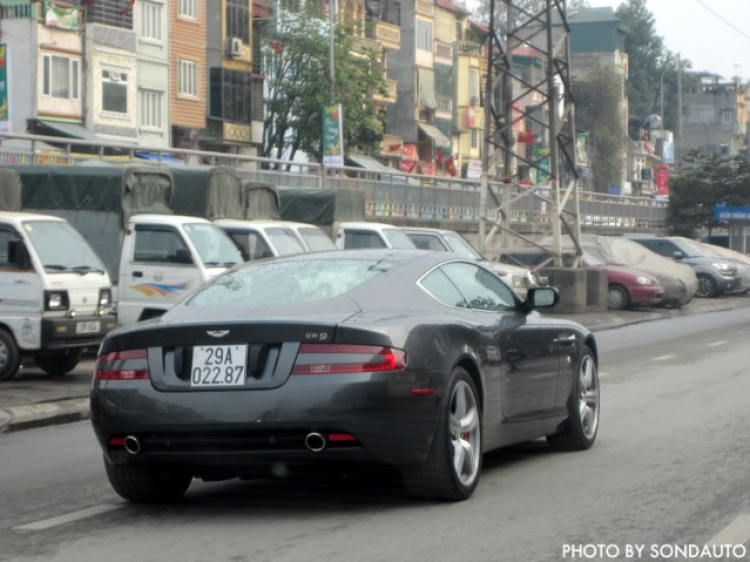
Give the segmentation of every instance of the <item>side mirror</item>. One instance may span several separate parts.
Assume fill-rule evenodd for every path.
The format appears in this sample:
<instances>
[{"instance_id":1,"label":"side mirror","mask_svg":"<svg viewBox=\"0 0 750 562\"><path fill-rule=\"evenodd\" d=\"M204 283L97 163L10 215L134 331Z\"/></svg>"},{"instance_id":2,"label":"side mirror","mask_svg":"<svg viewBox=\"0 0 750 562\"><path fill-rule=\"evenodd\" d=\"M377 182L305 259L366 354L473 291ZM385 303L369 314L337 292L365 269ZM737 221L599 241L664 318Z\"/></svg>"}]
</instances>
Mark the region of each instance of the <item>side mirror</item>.
<instances>
[{"instance_id":1,"label":"side mirror","mask_svg":"<svg viewBox=\"0 0 750 562\"><path fill-rule=\"evenodd\" d=\"M683 258L684 257L684 253L681 251L674 251L673 254L673 258L677 260L679 260Z\"/></svg>"},{"instance_id":2,"label":"side mirror","mask_svg":"<svg viewBox=\"0 0 750 562\"><path fill-rule=\"evenodd\" d=\"M176 251L175 258L176 263L183 264L189 264L189 265L193 264L193 260L188 249L181 248Z\"/></svg>"},{"instance_id":3,"label":"side mirror","mask_svg":"<svg viewBox=\"0 0 750 562\"><path fill-rule=\"evenodd\" d=\"M31 265L30 257L25 245L22 240L10 240L8 243L8 263L21 269L29 268Z\"/></svg>"},{"instance_id":4,"label":"side mirror","mask_svg":"<svg viewBox=\"0 0 750 562\"><path fill-rule=\"evenodd\" d=\"M538 287L536 288L529 288L527 295L527 303L530 310L549 309L554 307L560 301L560 294L558 289L553 287Z\"/></svg>"}]
</instances>

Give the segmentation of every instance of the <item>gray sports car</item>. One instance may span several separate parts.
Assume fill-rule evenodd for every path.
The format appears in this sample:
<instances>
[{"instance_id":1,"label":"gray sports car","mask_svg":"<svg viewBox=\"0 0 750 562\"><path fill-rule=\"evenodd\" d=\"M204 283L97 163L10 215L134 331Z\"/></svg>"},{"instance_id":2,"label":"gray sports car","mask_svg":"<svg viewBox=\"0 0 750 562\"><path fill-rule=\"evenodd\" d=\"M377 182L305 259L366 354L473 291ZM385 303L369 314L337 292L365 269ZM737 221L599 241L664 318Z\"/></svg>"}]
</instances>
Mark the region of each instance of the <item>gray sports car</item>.
<instances>
[{"instance_id":1,"label":"gray sports car","mask_svg":"<svg viewBox=\"0 0 750 562\"><path fill-rule=\"evenodd\" d=\"M181 498L194 478L209 480L249 476L276 463L291 465L322 462L365 462L399 466L407 491L416 496L449 500L468 499L478 484L484 451L545 436L553 448L588 449L596 440L600 411L596 341L585 328L569 321L544 319L534 310L554 306L559 296L553 288L532 288L524 302L502 280L475 262L447 253L375 250L309 254L245 264L215 279L160 318L110 333L101 345L91 395L91 417L110 482L118 494L131 501L161 501Z\"/></svg>"}]
</instances>

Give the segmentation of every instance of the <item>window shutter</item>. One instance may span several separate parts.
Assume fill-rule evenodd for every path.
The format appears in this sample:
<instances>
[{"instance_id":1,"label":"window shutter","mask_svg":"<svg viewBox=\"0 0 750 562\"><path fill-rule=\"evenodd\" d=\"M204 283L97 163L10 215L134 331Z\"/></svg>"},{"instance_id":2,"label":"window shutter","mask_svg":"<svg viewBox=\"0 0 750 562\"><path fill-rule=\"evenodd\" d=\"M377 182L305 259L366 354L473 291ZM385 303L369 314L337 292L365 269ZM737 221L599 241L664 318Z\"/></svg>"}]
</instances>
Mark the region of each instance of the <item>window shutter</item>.
<instances>
[{"instance_id":1,"label":"window shutter","mask_svg":"<svg viewBox=\"0 0 750 562\"><path fill-rule=\"evenodd\" d=\"M50 59L49 55L43 55L43 95L50 95Z\"/></svg>"},{"instance_id":2,"label":"window shutter","mask_svg":"<svg viewBox=\"0 0 750 562\"><path fill-rule=\"evenodd\" d=\"M79 61L75 60L71 60L71 85L72 99L79 100Z\"/></svg>"}]
</instances>

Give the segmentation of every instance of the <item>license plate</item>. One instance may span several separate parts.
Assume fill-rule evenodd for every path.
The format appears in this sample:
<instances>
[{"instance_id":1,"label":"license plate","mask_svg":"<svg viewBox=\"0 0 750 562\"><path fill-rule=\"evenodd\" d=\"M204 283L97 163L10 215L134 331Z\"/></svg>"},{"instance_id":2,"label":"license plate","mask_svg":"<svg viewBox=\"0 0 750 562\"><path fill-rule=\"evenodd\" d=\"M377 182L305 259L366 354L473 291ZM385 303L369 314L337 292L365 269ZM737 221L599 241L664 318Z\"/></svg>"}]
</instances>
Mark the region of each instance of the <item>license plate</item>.
<instances>
[{"instance_id":1,"label":"license plate","mask_svg":"<svg viewBox=\"0 0 750 562\"><path fill-rule=\"evenodd\" d=\"M101 328L101 321L92 321L90 322L80 322L76 323L76 334L83 334L98 333Z\"/></svg>"},{"instance_id":2,"label":"license plate","mask_svg":"<svg viewBox=\"0 0 750 562\"><path fill-rule=\"evenodd\" d=\"M216 387L245 386L246 372L247 345L231 345L229 346L199 346L193 348L193 358L191 372L191 387Z\"/></svg>"}]
</instances>

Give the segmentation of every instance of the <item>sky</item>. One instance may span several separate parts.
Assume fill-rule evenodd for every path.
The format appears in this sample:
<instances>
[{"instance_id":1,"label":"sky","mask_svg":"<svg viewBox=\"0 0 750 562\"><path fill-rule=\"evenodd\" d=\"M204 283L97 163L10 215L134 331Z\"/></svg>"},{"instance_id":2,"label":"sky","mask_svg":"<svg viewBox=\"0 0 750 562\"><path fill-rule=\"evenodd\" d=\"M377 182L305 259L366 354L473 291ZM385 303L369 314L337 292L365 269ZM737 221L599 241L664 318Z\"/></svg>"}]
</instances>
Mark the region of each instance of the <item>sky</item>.
<instances>
[{"instance_id":1,"label":"sky","mask_svg":"<svg viewBox=\"0 0 750 562\"><path fill-rule=\"evenodd\" d=\"M738 75L750 80L750 0L648 0L647 4L655 16L658 33L663 37L667 48L692 61L694 69L714 72L728 78ZM617 7L621 2L617 0L588 0L592 7L603 6ZM706 5L742 32L745 37L700 4Z\"/></svg>"}]
</instances>

